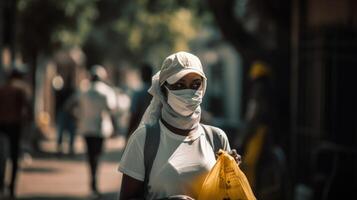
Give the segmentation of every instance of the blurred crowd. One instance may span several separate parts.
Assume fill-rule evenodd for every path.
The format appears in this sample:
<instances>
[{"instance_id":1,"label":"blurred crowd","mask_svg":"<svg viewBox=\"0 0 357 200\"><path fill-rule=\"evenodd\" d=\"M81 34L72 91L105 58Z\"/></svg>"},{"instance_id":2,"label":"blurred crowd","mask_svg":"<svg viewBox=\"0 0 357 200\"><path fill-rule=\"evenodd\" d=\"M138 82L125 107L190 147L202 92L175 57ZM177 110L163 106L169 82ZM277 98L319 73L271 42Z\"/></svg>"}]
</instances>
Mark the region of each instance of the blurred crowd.
<instances>
[{"instance_id":1,"label":"blurred crowd","mask_svg":"<svg viewBox=\"0 0 357 200\"><path fill-rule=\"evenodd\" d=\"M3 77L0 87L0 186L0 197L6 194L15 198L17 176L21 160L26 156L42 151L41 146L41 140L55 139L57 156L74 156L76 152L76 137L84 137L91 177L90 187L94 193L98 193L97 186L97 169L100 156L104 149L104 139L120 135L125 136L127 133L129 120L131 125L135 126L140 114L135 108L131 107L131 93L110 83L108 69L101 65L95 65L82 70L81 73L76 73L76 63L64 56L58 55L55 59L56 70L52 76L45 73L40 79L49 79L38 86L33 86L29 71L23 70L16 65L1 73ZM49 92L51 101L52 115L50 110L39 109L39 105L47 97L39 96L37 90L43 90L42 94L46 94L46 88L50 88ZM144 76L151 76L150 66L145 65L143 70ZM141 100L135 97L137 104L144 105L140 104ZM11 175L7 175L9 163ZM9 184L5 181L10 177ZM130 115L129 111L135 114Z\"/></svg>"}]
</instances>

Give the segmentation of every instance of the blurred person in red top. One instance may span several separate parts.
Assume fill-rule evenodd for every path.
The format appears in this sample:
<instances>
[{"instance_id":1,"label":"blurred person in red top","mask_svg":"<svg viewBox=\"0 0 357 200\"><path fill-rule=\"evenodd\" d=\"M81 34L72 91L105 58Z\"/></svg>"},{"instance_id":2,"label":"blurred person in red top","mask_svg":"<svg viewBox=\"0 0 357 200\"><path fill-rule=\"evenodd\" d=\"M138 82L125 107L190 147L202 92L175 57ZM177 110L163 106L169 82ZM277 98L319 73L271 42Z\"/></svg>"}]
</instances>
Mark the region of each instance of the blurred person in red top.
<instances>
[{"instance_id":1,"label":"blurred person in red top","mask_svg":"<svg viewBox=\"0 0 357 200\"><path fill-rule=\"evenodd\" d=\"M10 196L14 197L15 195L16 177L18 169L18 161L20 150L21 134L23 126L30 117L30 92L28 85L24 80L24 72L17 69L13 69L10 73L6 81L0 88L0 135L6 138L10 143L10 153L12 164L12 171L10 184L9 186ZM0 184L1 182L3 185L4 180L0 180Z\"/></svg>"}]
</instances>

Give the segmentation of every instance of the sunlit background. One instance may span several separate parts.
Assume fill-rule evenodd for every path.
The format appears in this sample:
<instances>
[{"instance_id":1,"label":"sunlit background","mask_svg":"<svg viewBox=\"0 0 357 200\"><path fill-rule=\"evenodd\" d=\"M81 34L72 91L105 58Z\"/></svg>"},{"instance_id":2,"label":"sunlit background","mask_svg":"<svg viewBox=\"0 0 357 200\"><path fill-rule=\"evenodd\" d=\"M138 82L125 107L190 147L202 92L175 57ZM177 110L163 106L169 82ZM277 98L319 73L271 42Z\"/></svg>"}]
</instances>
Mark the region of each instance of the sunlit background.
<instances>
[{"instance_id":1,"label":"sunlit background","mask_svg":"<svg viewBox=\"0 0 357 200\"><path fill-rule=\"evenodd\" d=\"M0 5L0 84L4 84L8 73L13 69L25 73L33 111L32 120L24 125L21 141L20 169L18 173L16 191L16 199L90 199L89 181L82 138L78 134L75 146L77 155L70 157L57 157L56 152L56 104L62 91L72 87L83 91L88 86L87 71L94 65L103 65L108 72L107 82L117 93L116 122L119 128L118 133L106 141L105 152L99 168L99 187L103 194L102 199L116 199L120 188L121 175L117 170L126 139L132 93L143 86L138 70L144 63L149 64L157 73L164 58L177 51L188 51L198 56L201 60L208 78L208 86L202 107L205 113L205 122L219 127L226 131L232 147L243 153L242 145L248 146L255 154L244 153L242 157L253 158L245 162L255 167L245 170L257 197L262 200L345 199L348 195L354 196L354 191L357 187L357 114L355 89L356 84L357 50L357 1L348 0L128 0L1 0ZM254 77L266 76L271 87L258 89L265 97L255 102ZM251 121L250 116L258 104L267 109L262 121ZM7 158L3 172L6 186L9 181L11 161ZM265 145L266 140L254 140L254 133L269 135L271 146ZM7 198L6 188L0 198Z\"/></svg>"}]
</instances>

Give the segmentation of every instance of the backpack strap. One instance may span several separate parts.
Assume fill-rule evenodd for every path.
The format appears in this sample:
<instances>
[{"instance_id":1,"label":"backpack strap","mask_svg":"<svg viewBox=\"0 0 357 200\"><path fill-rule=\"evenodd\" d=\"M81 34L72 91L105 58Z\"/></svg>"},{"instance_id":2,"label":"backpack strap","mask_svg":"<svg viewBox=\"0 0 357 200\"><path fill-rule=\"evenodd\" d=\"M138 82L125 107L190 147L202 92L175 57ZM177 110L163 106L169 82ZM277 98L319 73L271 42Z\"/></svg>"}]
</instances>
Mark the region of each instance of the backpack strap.
<instances>
[{"instance_id":1,"label":"backpack strap","mask_svg":"<svg viewBox=\"0 0 357 200\"><path fill-rule=\"evenodd\" d=\"M223 144L224 144L223 137L222 138L219 134L219 129L216 128L208 125L202 124L201 124L206 134L206 136L211 145L214 152L215 153L216 153L220 150L219 149L225 150Z\"/></svg>"},{"instance_id":2,"label":"backpack strap","mask_svg":"<svg viewBox=\"0 0 357 200\"><path fill-rule=\"evenodd\" d=\"M146 196L148 192L148 185L150 173L152 168L153 162L156 156L158 150L160 139L160 129L159 124L157 121L155 124L151 125L146 125L146 135L144 149L144 165L145 169L144 188L144 196Z\"/></svg>"}]
</instances>

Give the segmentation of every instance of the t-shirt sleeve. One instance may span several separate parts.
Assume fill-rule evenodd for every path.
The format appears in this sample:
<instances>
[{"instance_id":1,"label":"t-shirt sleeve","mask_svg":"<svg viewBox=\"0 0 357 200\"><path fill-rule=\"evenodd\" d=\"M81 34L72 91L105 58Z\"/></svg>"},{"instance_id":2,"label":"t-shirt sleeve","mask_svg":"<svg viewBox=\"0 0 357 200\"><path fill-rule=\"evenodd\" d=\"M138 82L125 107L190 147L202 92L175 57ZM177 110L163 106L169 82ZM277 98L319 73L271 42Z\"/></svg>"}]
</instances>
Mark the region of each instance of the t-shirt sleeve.
<instances>
[{"instance_id":1,"label":"t-shirt sleeve","mask_svg":"<svg viewBox=\"0 0 357 200\"><path fill-rule=\"evenodd\" d=\"M146 134L145 126L141 126L143 127L138 128L130 137L126 146L124 152L120 161L118 170L124 174L125 174L131 177L140 181L144 181L145 173L144 160L143 151Z\"/></svg>"},{"instance_id":2,"label":"t-shirt sleeve","mask_svg":"<svg viewBox=\"0 0 357 200\"><path fill-rule=\"evenodd\" d=\"M218 128L219 132L218 133L220 138L221 138L223 149L228 152L231 151L230 143L229 142L228 138L226 134L223 130Z\"/></svg>"}]
</instances>

